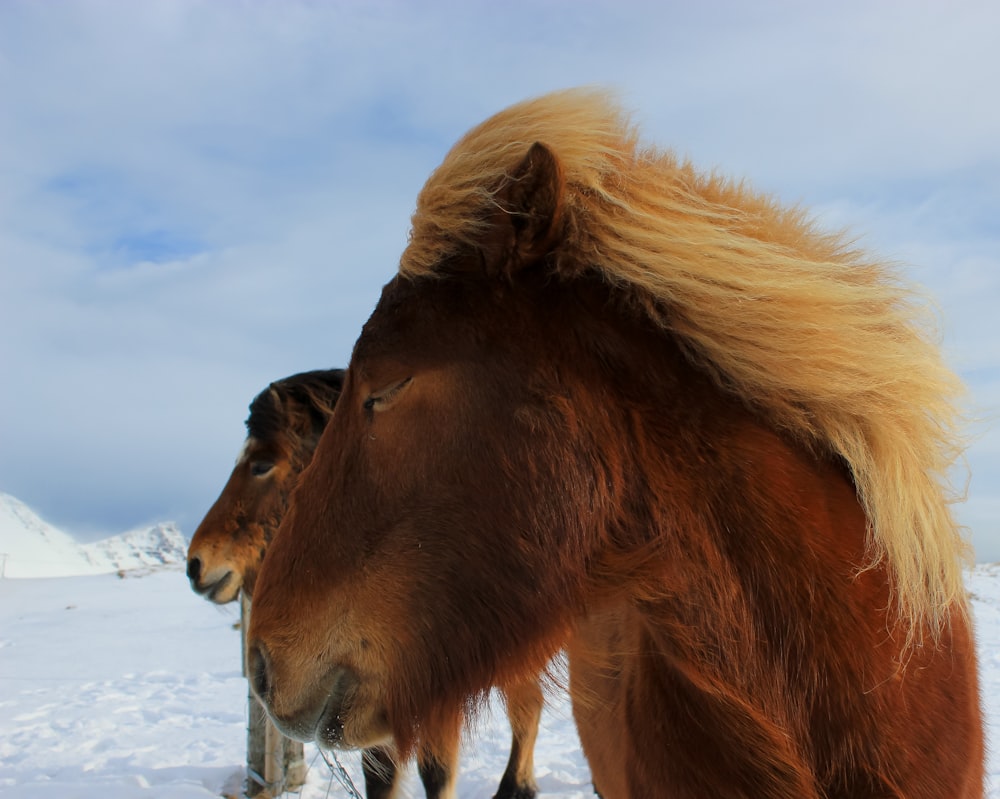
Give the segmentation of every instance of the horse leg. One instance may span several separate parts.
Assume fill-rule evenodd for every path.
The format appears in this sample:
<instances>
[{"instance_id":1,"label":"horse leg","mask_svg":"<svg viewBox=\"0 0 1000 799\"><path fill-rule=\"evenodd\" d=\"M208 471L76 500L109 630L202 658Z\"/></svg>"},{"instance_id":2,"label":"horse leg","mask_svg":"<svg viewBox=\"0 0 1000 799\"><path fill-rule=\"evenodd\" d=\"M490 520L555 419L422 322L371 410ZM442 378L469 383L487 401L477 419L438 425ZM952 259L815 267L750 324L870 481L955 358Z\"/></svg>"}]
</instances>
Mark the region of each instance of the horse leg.
<instances>
[{"instance_id":1,"label":"horse leg","mask_svg":"<svg viewBox=\"0 0 1000 799\"><path fill-rule=\"evenodd\" d=\"M397 771L396 759L393 752L387 748L380 747L364 750L362 757L362 767L365 784L365 791L367 799L391 799L394 793Z\"/></svg>"},{"instance_id":2,"label":"horse leg","mask_svg":"<svg viewBox=\"0 0 1000 799\"><path fill-rule=\"evenodd\" d=\"M534 777L533 756L544 699L541 687L537 679L506 687L504 697L512 731L512 743L510 757L496 794L493 799L535 799L538 790Z\"/></svg>"},{"instance_id":3,"label":"horse leg","mask_svg":"<svg viewBox=\"0 0 1000 799\"><path fill-rule=\"evenodd\" d=\"M424 786L427 799L456 799L461 728L460 723L447 735L447 740L437 741L433 743L422 743L418 749L417 758L418 773Z\"/></svg>"}]
</instances>

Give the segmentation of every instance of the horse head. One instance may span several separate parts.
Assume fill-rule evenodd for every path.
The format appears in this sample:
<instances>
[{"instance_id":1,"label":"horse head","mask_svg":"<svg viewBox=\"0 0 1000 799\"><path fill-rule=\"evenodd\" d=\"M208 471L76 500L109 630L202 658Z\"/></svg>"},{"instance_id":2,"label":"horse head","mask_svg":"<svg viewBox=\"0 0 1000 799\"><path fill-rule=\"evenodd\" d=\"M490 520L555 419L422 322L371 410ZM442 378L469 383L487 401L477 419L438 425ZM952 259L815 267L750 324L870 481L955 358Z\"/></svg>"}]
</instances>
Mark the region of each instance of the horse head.
<instances>
[{"instance_id":1,"label":"horse head","mask_svg":"<svg viewBox=\"0 0 1000 799\"><path fill-rule=\"evenodd\" d=\"M248 435L232 472L220 495L196 530L189 547L187 571L193 590L214 602L222 604L235 600L241 590L252 597L257 574L271 540L288 506L290 492L301 472L309 462L339 394L343 379L343 370L319 370L298 374L273 383L253 400L246 423Z\"/></svg>"},{"instance_id":2,"label":"horse head","mask_svg":"<svg viewBox=\"0 0 1000 799\"><path fill-rule=\"evenodd\" d=\"M578 574L550 561L559 557L548 538L558 536L582 563L596 524L584 528L547 497L560 494L589 495L598 476L586 465L585 429L571 434L561 406L571 381L556 372L545 333L553 323L543 274L517 278L547 256L558 236L561 180L557 160L541 145L529 149L521 167L501 190L487 241L451 260L449 279L399 277L386 287L355 348L342 396L260 573L268 588L253 609L251 670L279 725L289 734L340 746L370 746L392 733L401 745L413 740L415 718L424 729L463 710L467 696L538 673L561 644L581 597ZM525 511L516 493L527 492L544 514ZM553 468L576 460L583 473Z\"/></svg>"}]
</instances>

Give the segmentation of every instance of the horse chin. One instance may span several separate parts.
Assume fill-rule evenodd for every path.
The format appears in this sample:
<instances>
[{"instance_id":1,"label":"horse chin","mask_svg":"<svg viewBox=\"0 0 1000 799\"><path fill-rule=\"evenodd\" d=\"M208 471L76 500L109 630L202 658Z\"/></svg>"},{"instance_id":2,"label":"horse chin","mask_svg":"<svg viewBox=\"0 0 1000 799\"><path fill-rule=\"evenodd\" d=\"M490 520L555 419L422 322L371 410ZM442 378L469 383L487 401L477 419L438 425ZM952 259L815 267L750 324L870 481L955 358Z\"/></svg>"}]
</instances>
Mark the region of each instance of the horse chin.
<instances>
[{"instance_id":1,"label":"horse chin","mask_svg":"<svg viewBox=\"0 0 1000 799\"><path fill-rule=\"evenodd\" d=\"M339 670L333 677L328 697L319 718L314 734L316 743L322 748L349 749L369 748L392 742L391 733L385 711L375 704L362 700L361 682L353 671L345 668Z\"/></svg>"},{"instance_id":2,"label":"horse chin","mask_svg":"<svg viewBox=\"0 0 1000 799\"><path fill-rule=\"evenodd\" d=\"M351 717L343 719L338 716L324 716L315 732L314 741L320 748L347 750L368 749L392 744L393 740L391 731L384 713L376 713L373 717L362 720Z\"/></svg>"}]
</instances>

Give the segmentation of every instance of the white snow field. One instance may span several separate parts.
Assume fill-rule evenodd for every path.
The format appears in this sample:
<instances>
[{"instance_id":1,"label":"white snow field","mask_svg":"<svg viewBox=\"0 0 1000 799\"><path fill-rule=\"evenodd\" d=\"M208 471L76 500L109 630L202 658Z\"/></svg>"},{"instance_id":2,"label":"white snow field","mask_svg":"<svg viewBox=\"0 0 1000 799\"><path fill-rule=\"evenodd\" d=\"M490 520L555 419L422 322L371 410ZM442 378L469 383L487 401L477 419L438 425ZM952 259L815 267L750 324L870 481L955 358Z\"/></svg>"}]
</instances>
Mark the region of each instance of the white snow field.
<instances>
[{"instance_id":1,"label":"white snow field","mask_svg":"<svg viewBox=\"0 0 1000 799\"><path fill-rule=\"evenodd\" d=\"M235 606L216 608L190 592L182 569L174 568L98 575L0 580L0 796L21 799L199 799L239 792L244 776L247 707L246 684L240 670L240 645ZM593 797L566 696L555 692L543 719L536 752L537 775L543 797L554 799ZM983 693L991 739L996 741L1000 695L1000 566L981 566L968 576L977 622ZM496 788L508 754L509 732L503 712L494 709L472 729L462 759L459 793L462 797L489 799ZM305 754L311 765L307 784L296 794L305 799L348 796L310 745ZM988 764L988 796L1000 799L1000 757L993 753ZM404 796L423 797L423 791L412 767L407 771ZM358 754L339 756L361 787Z\"/></svg>"},{"instance_id":2,"label":"white snow field","mask_svg":"<svg viewBox=\"0 0 1000 799\"><path fill-rule=\"evenodd\" d=\"M193 799L238 792L245 776L247 685L241 674L237 606L217 608L192 593L180 568L120 577L112 574L69 577L0 580L0 796L21 799ZM544 796L565 799L594 796L565 697L555 696L544 717L536 751L537 777ZM471 734L462 762L459 792L462 797L492 797L509 755L510 732L500 707L484 716ZM311 765L306 786L295 793L305 799L347 796L313 746L306 746L306 759ZM358 754L338 755L359 788L363 786ZM424 793L412 766L406 772L405 796L422 797Z\"/></svg>"}]
</instances>

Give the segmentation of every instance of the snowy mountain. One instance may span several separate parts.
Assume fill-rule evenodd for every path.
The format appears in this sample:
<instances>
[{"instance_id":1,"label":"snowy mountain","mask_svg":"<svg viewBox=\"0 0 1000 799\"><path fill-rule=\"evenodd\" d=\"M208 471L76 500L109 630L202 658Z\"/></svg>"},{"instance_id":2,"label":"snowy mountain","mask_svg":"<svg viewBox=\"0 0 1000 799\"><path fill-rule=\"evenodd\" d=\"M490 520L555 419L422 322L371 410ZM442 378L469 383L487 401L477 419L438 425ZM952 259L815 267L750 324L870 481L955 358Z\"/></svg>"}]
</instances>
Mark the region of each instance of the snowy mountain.
<instances>
[{"instance_id":1,"label":"snowy mountain","mask_svg":"<svg viewBox=\"0 0 1000 799\"><path fill-rule=\"evenodd\" d=\"M12 496L0 492L0 577L52 577L94 574L182 564L186 557L187 541L173 523L162 523L151 527L139 528L92 543L80 544L71 536L43 520L26 505Z\"/></svg>"},{"instance_id":2,"label":"snowy mountain","mask_svg":"<svg viewBox=\"0 0 1000 799\"><path fill-rule=\"evenodd\" d=\"M139 528L113 537L82 545L84 555L102 571L120 571L138 568L166 566L185 563L188 542L178 528L170 521L145 528Z\"/></svg>"}]
</instances>

